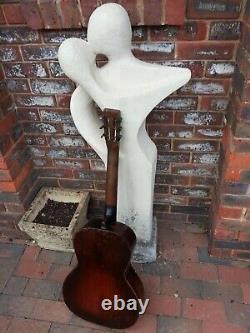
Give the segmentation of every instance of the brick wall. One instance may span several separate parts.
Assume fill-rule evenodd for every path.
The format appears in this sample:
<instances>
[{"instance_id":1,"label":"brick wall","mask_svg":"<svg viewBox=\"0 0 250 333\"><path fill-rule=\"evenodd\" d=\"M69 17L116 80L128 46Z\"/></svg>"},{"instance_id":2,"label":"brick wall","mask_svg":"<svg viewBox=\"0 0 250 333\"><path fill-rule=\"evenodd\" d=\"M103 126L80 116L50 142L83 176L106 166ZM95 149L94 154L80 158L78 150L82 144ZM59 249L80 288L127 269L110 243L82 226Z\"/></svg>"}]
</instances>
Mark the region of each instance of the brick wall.
<instances>
[{"instance_id":1,"label":"brick wall","mask_svg":"<svg viewBox=\"0 0 250 333\"><path fill-rule=\"evenodd\" d=\"M245 1L235 0L226 1L192 0L159 1L143 0L132 1L124 0L120 1L129 12L133 25L133 51L138 58L150 62L156 62L166 65L189 67L192 72L192 80L184 87L170 96L157 106L147 119L148 132L158 148L158 160L155 191L155 214L160 218L167 218L172 221L184 221L202 229L207 226L209 210L218 177L218 162L220 154L220 145L225 124L225 117L229 112L232 84L232 78L235 68L235 58L242 32L242 24ZM10 148L19 143L28 154L27 163L32 160L33 172L26 176L34 185L26 181L21 182L27 184L24 196L19 187L6 187L7 183L13 184L15 177L11 179L0 179L0 202L8 210L8 198L21 197L20 205L24 210L40 186L47 185L87 189L92 193L90 212L95 212L103 206L105 174L102 163L96 154L79 135L72 121L69 109L70 97L75 85L63 75L57 60L57 50L60 44L65 38L74 36L86 39L86 28L80 28L80 24L86 26L90 13L101 1L73 1L57 2L57 6L48 8L47 2L21 1L23 12L18 4L1 4L0 21L2 25L0 35L0 57L2 61L5 80L5 89L13 100L15 108L10 111L7 107L4 111L5 116L12 113L11 128L21 128L17 144L12 138ZM246 59L240 70L245 74L248 65ZM241 76L237 69L239 86L243 83ZM1 135L3 143L6 134L4 129ZM242 106L242 112L247 118L247 111ZM247 85L245 94L250 93ZM6 158L6 150L1 155ZM232 100L239 103L238 99Z\"/></svg>"},{"instance_id":2,"label":"brick wall","mask_svg":"<svg viewBox=\"0 0 250 333\"><path fill-rule=\"evenodd\" d=\"M211 211L212 222L210 251L212 255L235 257L245 259L250 259L250 188L250 122L249 114L250 108L250 2L248 1L246 5L245 15L243 16L242 33L241 42L237 51L236 60L236 68L233 81L233 90L231 98L231 106L228 115L228 124L224 132L223 140L221 150L221 167L219 175L219 181L217 184L217 195L213 202L213 208Z\"/></svg>"}]
</instances>

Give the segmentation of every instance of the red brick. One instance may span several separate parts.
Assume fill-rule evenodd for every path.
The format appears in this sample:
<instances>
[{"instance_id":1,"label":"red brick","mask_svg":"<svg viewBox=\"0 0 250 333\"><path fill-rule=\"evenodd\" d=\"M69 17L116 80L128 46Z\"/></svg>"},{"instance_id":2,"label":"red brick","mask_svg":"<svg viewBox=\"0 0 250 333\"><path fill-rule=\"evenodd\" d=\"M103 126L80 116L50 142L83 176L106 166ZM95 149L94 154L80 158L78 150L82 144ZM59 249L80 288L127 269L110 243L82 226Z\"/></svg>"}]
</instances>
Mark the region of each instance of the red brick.
<instances>
[{"instance_id":1,"label":"red brick","mask_svg":"<svg viewBox=\"0 0 250 333\"><path fill-rule=\"evenodd\" d=\"M142 333L140 332L147 333L156 333L157 331L157 317L149 314L144 314L144 315L140 317L138 321L131 327L127 329L123 330L126 333Z\"/></svg>"},{"instance_id":2,"label":"red brick","mask_svg":"<svg viewBox=\"0 0 250 333\"><path fill-rule=\"evenodd\" d=\"M158 315L173 316L180 316L181 308L181 301L179 298L162 295L151 295L150 298L149 304L147 309L147 313Z\"/></svg>"},{"instance_id":3,"label":"red brick","mask_svg":"<svg viewBox=\"0 0 250 333\"><path fill-rule=\"evenodd\" d=\"M250 285L248 284L242 284L241 288L242 286L243 295L243 299L245 304L250 304Z\"/></svg>"},{"instance_id":4,"label":"red brick","mask_svg":"<svg viewBox=\"0 0 250 333\"><path fill-rule=\"evenodd\" d=\"M28 26L34 29L40 29L44 28L43 20L40 12L39 7L36 0L26 0L21 2L21 8L22 14L24 17L26 21Z\"/></svg>"},{"instance_id":5,"label":"red brick","mask_svg":"<svg viewBox=\"0 0 250 333\"><path fill-rule=\"evenodd\" d=\"M77 28L81 27L81 22L80 13L78 7L77 1L75 0L67 1L69 0L62 0L60 3L62 14L63 29L64 28Z\"/></svg>"},{"instance_id":6,"label":"red brick","mask_svg":"<svg viewBox=\"0 0 250 333\"><path fill-rule=\"evenodd\" d=\"M60 323L68 323L72 315L71 313L66 306L65 303L61 302L46 300L39 299L36 303L33 309L32 314L32 318L40 320L53 321Z\"/></svg>"},{"instance_id":7,"label":"red brick","mask_svg":"<svg viewBox=\"0 0 250 333\"><path fill-rule=\"evenodd\" d=\"M0 315L0 331L3 333L7 333L7 329L9 325L11 318L9 317Z\"/></svg>"},{"instance_id":8,"label":"red brick","mask_svg":"<svg viewBox=\"0 0 250 333\"><path fill-rule=\"evenodd\" d=\"M0 24L2 25L6 24L6 21L4 16L2 7L0 7Z\"/></svg>"},{"instance_id":9,"label":"red brick","mask_svg":"<svg viewBox=\"0 0 250 333\"><path fill-rule=\"evenodd\" d=\"M60 265L53 265L51 271L49 275L49 279L54 280L59 282L63 282L68 274L72 271L72 267Z\"/></svg>"},{"instance_id":10,"label":"red brick","mask_svg":"<svg viewBox=\"0 0 250 333\"><path fill-rule=\"evenodd\" d=\"M142 280L144 286L145 294L146 295L155 294L159 294L160 292L160 277L158 276L146 274L141 274L140 277Z\"/></svg>"},{"instance_id":11,"label":"red brick","mask_svg":"<svg viewBox=\"0 0 250 333\"><path fill-rule=\"evenodd\" d=\"M221 281L231 283L244 283L249 284L250 282L250 270L246 268L233 267L227 266L218 266L219 278Z\"/></svg>"},{"instance_id":12,"label":"red brick","mask_svg":"<svg viewBox=\"0 0 250 333\"><path fill-rule=\"evenodd\" d=\"M18 332L33 333L37 332L42 333L46 333L48 332L50 327L50 323L48 322L26 319L18 318L13 318L10 323L8 330L8 332Z\"/></svg>"},{"instance_id":13,"label":"red brick","mask_svg":"<svg viewBox=\"0 0 250 333\"><path fill-rule=\"evenodd\" d=\"M187 18L196 18L200 19L201 18L215 19L226 18L238 18L240 14L241 10L242 0L232 0L224 1L216 0L211 2L210 0L188 0L187 11Z\"/></svg>"},{"instance_id":14,"label":"red brick","mask_svg":"<svg viewBox=\"0 0 250 333\"><path fill-rule=\"evenodd\" d=\"M97 2L92 0L80 0L81 10L82 8L82 14L84 18L85 22L84 21L85 25L87 25L89 18L92 13L96 8L97 6Z\"/></svg>"},{"instance_id":15,"label":"red brick","mask_svg":"<svg viewBox=\"0 0 250 333\"><path fill-rule=\"evenodd\" d=\"M209 264L193 263L189 262L188 264L187 262L182 264L181 269L181 275L183 278L190 279L202 280L211 281L217 281L218 279L218 274L216 266Z\"/></svg>"},{"instance_id":16,"label":"red brick","mask_svg":"<svg viewBox=\"0 0 250 333\"><path fill-rule=\"evenodd\" d=\"M50 333L73 333L71 332L78 333L93 333L94 331L90 328L83 328L79 326L68 325L55 323L52 323L50 330ZM99 330L98 331L99 333Z\"/></svg>"},{"instance_id":17,"label":"red brick","mask_svg":"<svg viewBox=\"0 0 250 333\"><path fill-rule=\"evenodd\" d=\"M242 73L244 73L245 77L248 79L250 79L250 63L249 54L245 48L241 45L240 45L237 50L236 61L237 65Z\"/></svg>"},{"instance_id":18,"label":"red brick","mask_svg":"<svg viewBox=\"0 0 250 333\"><path fill-rule=\"evenodd\" d=\"M225 323L215 323L212 321L203 321L203 333L219 332L220 333L247 333L246 329L242 327Z\"/></svg>"},{"instance_id":19,"label":"red brick","mask_svg":"<svg viewBox=\"0 0 250 333\"><path fill-rule=\"evenodd\" d=\"M128 13L131 23L131 25L137 25L140 23L142 23L142 20L140 11L137 5L137 1L133 0L119 0L119 3L125 8Z\"/></svg>"},{"instance_id":20,"label":"red brick","mask_svg":"<svg viewBox=\"0 0 250 333\"><path fill-rule=\"evenodd\" d=\"M30 278L34 278L41 279L45 278L48 273L50 269L51 265L46 263L39 263L29 260L31 261L26 260L22 258L16 270L16 275L18 276L22 276Z\"/></svg>"},{"instance_id":21,"label":"red brick","mask_svg":"<svg viewBox=\"0 0 250 333\"><path fill-rule=\"evenodd\" d=\"M0 126L0 134L9 132L11 129L15 124L17 120L16 117L15 113L12 112L8 114L7 115L2 121L1 119Z\"/></svg>"},{"instance_id":22,"label":"red brick","mask_svg":"<svg viewBox=\"0 0 250 333\"><path fill-rule=\"evenodd\" d=\"M2 6L5 16L6 20L8 24L22 24L26 23L26 22L22 14L20 4L15 4L5 4Z\"/></svg>"},{"instance_id":23,"label":"red brick","mask_svg":"<svg viewBox=\"0 0 250 333\"><path fill-rule=\"evenodd\" d=\"M147 25L160 25L161 23L161 18L162 14L161 9L162 11L162 5L161 1L157 0L144 0L144 24Z\"/></svg>"},{"instance_id":24,"label":"red brick","mask_svg":"<svg viewBox=\"0 0 250 333\"><path fill-rule=\"evenodd\" d=\"M57 7L56 2L52 2L47 0L43 1L41 1L39 6L40 8L40 13L41 11L44 27L47 29L55 29L62 28L63 26L61 22L60 16L57 10Z\"/></svg>"},{"instance_id":25,"label":"red brick","mask_svg":"<svg viewBox=\"0 0 250 333\"><path fill-rule=\"evenodd\" d=\"M199 298L201 297L202 289L202 281L197 280L185 279L177 279L166 277L162 277L161 286L161 292L162 294L166 294L173 297L188 298Z\"/></svg>"},{"instance_id":26,"label":"red brick","mask_svg":"<svg viewBox=\"0 0 250 333\"><path fill-rule=\"evenodd\" d=\"M175 124L181 124L193 126L194 125L203 126L201 125L208 127L206 126L217 125L222 125L224 116L225 115L221 112L195 112L197 111L189 112L177 111L175 114L175 118L174 120Z\"/></svg>"},{"instance_id":27,"label":"red brick","mask_svg":"<svg viewBox=\"0 0 250 333\"><path fill-rule=\"evenodd\" d=\"M174 25L183 25L185 16L186 4L186 0L175 0L174 2L171 0L166 0L165 11L165 24Z\"/></svg>"},{"instance_id":28,"label":"red brick","mask_svg":"<svg viewBox=\"0 0 250 333\"><path fill-rule=\"evenodd\" d=\"M195 60L193 59L202 60L229 60L233 58L233 56L235 45L234 43L227 42L216 43L218 42L195 42L191 43L185 42L177 42L176 51L176 59L184 59L189 60L187 59Z\"/></svg>"},{"instance_id":29,"label":"red brick","mask_svg":"<svg viewBox=\"0 0 250 333\"><path fill-rule=\"evenodd\" d=\"M57 96L56 94L57 103L58 107L63 108L69 108L70 104L70 102L71 96L69 95L62 95L58 94Z\"/></svg>"},{"instance_id":30,"label":"red brick","mask_svg":"<svg viewBox=\"0 0 250 333\"><path fill-rule=\"evenodd\" d=\"M218 213L219 217L223 218L236 219L240 219L242 215L242 208L232 207L220 206L219 209Z\"/></svg>"},{"instance_id":31,"label":"red brick","mask_svg":"<svg viewBox=\"0 0 250 333\"><path fill-rule=\"evenodd\" d=\"M202 300L189 298L183 300L183 314L184 318L187 318L201 320L207 320L211 321L215 323L224 323L225 321L225 311L223 303L221 302L209 300Z\"/></svg>"}]
</instances>

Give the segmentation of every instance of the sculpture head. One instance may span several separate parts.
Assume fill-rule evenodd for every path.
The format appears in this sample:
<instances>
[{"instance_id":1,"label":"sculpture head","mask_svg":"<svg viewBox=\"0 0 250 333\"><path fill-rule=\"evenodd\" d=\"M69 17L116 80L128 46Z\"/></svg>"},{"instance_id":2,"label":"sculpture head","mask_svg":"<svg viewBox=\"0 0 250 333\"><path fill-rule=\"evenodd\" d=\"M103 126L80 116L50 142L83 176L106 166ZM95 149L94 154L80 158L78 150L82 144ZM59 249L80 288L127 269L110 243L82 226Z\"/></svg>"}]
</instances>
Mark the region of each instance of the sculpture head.
<instances>
[{"instance_id":1,"label":"sculpture head","mask_svg":"<svg viewBox=\"0 0 250 333\"><path fill-rule=\"evenodd\" d=\"M96 9L92 14L89 21L88 26L88 31L87 36L88 42L91 48L95 54L101 53L105 55L109 58L113 58L120 57L122 54L130 52L131 48L132 31L130 21L128 15L126 11L122 6L115 3L109 3L101 6Z\"/></svg>"}]
</instances>

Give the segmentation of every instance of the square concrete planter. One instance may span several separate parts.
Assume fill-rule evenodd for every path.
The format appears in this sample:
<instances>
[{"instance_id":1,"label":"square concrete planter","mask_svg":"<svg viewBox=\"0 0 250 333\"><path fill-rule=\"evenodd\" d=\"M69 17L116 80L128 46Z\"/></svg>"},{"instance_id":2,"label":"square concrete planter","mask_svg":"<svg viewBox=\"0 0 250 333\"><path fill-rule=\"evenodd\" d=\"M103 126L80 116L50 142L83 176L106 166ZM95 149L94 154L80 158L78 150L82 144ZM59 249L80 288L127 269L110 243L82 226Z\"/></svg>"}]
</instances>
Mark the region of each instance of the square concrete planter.
<instances>
[{"instance_id":1,"label":"square concrete planter","mask_svg":"<svg viewBox=\"0 0 250 333\"><path fill-rule=\"evenodd\" d=\"M19 222L19 226L21 230L27 233L30 237L34 239L39 246L45 249L67 251L73 251L73 246L72 239L74 235L86 222L86 217L89 198L89 193L77 190L47 187L43 187L38 193L36 197L33 201L28 211L23 216ZM78 205L68 227L55 226L36 223L33 222L38 214L44 207L48 199L55 201L62 202L78 203Z\"/></svg>"}]
</instances>

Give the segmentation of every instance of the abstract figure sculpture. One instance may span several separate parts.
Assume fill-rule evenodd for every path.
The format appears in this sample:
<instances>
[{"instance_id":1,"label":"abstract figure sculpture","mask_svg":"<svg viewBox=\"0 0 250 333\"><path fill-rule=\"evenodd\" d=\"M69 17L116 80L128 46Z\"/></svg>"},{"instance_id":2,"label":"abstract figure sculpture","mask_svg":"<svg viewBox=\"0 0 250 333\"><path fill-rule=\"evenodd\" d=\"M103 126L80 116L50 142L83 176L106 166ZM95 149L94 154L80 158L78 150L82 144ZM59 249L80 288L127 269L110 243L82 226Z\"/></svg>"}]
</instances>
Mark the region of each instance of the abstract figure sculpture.
<instances>
[{"instance_id":1,"label":"abstract figure sculpture","mask_svg":"<svg viewBox=\"0 0 250 333\"><path fill-rule=\"evenodd\" d=\"M128 14L122 6L114 3L109 3L99 7L94 11L89 20L87 38L88 42L77 38L71 38L64 41L59 48L58 56L61 67L68 77L77 83L77 87L72 96L70 105L72 116L78 131L106 164L107 156L107 149L100 129L101 123L94 109L94 101L102 110L108 108L121 110L121 114L123 121L122 139L120 143L118 195L118 207L117 217L118 221L125 223L135 231L138 241L138 247L135 251L137 260L144 262L155 260L155 244L152 245L154 237L153 216L153 199L157 152L155 145L150 139L145 129L145 120L147 116L156 105L173 92L188 82L191 76L190 69L170 67L142 62L133 56L131 49L132 32ZM98 68L95 61L97 54L103 54L108 58L108 62L105 66Z\"/></svg>"}]
</instances>

